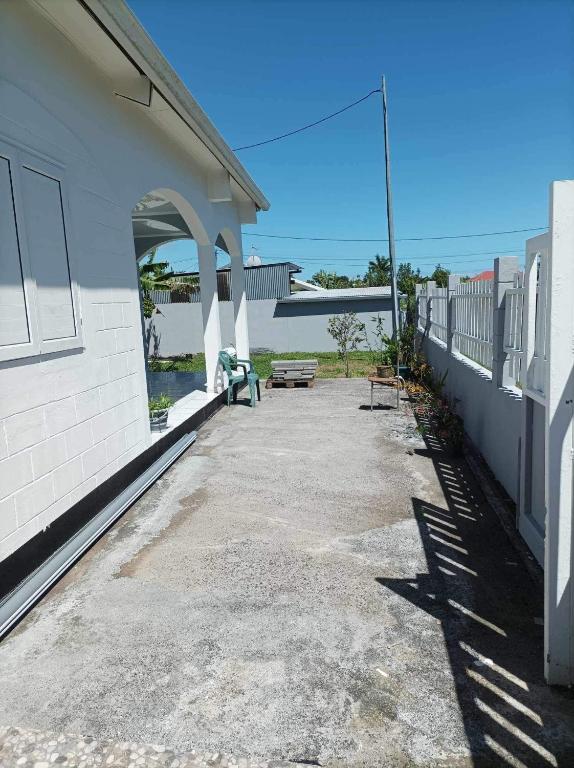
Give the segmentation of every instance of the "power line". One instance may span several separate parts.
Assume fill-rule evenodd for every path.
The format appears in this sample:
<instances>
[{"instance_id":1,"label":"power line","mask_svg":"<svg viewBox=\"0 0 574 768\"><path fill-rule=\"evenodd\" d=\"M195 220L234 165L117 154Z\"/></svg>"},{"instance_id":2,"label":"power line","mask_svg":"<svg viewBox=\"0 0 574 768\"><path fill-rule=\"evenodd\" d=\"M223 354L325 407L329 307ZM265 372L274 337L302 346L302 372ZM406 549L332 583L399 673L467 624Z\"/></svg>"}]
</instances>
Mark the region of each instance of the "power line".
<instances>
[{"instance_id":1,"label":"power line","mask_svg":"<svg viewBox=\"0 0 574 768\"><path fill-rule=\"evenodd\" d=\"M509 254L516 255L516 251L520 251L523 246L520 244L511 249L499 249L491 251L452 253L446 254L442 253L436 254L428 253L409 255L404 255L400 257L403 261L416 261L417 259L438 260L471 256L483 256ZM363 263L366 261L372 260L372 256L359 257L355 256L347 256L344 254L329 254L323 258L316 255L306 256L307 255L296 256L284 254L270 253L265 251L263 255L263 259L272 258L279 258L288 261L322 261L326 259L332 260L336 259L346 263Z\"/></svg>"},{"instance_id":2,"label":"power line","mask_svg":"<svg viewBox=\"0 0 574 768\"><path fill-rule=\"evenodd\" d=\"M503 231L478 233L457 235L447 235L428 237L418 237L396 238L396 242L434 241L492 236L520 233L537 231L545 229L548 227L537 227L533 228L518 229ZM389 240L387 239L343 238L275 235L262 233L248 232L243 232L243 236L256 237L263 237L275 239L336 242L363 243L385 243Z\"/></svg>"},{"instance_id":3,"label":"power line","mask_svg":"<svg viewBox=\"0 0 574 768\"><path fill-rule=\"evenodd\" d=\"M302 127L286 133L257 143L236 148L233 149L234 152L240 151L261 146L281 140L304 131L310 128L314 127L335 117L356 106L369 98L376 93L380 93L380 89L374 89L363 97L335 112Z\"/></svg>"},{"instance_id":4,"label":"power line","mask_svg":"<svg viewBox=\"0 0 574 768\"><path fill-rule=\"evenodd\" d=\"M516 248L483 252L472 252L441 254L424 254L398 257L402 263L411 263L415 266L426 264L435 264L444 260L457 259L464 257L475 257L479 256L486 257L492 255L511 255L522 256L524 253L517 253L522 246L517 246ZM296 256L284 254L273 254L265 253L264 258L273 261L284 261L314 263L337 264L343 265L347 264L358 265L365 264L372 259L368 256L363 258L347 257L343 254L333 254L323 258L315 256ZM170 262L171 265L197 260L197 256L194 255ZM482 260L486 259L472 259L469 261Z\"/></svg>"}]
</instances>

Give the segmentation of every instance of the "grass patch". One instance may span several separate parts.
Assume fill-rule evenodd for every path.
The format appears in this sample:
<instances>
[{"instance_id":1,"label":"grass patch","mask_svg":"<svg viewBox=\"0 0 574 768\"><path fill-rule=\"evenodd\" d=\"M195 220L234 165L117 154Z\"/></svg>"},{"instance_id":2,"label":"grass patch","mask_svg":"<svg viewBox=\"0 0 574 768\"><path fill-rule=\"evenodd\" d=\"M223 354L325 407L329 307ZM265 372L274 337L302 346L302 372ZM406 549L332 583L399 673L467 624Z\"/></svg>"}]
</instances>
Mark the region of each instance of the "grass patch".
<instances>
[{"instance_id":1,"label":"grass patch","mask_svg":"<svg viewBox=\"0 0 574 768\"><path fill-rule=\"evenodd\" d=\"M323 352L315 353L301 352L279 353L270 352L259 354L253 354L251 358L256 371L262 380L267 379L271 374L271 360L317 359L319 363L317 374L317 378L345 378L345 369L344 362L339 359L336 352ZM149 370L157 372L162 371L176 371L201 372L205 370L205 364L203 352L192 356L184 356L167 359L152 358L149 362ZM375 366L372 362L371 353L367 351L354 351L349 354L350 364L350 377L365 377L374 371Z\"/></svg>"}]
</instances>

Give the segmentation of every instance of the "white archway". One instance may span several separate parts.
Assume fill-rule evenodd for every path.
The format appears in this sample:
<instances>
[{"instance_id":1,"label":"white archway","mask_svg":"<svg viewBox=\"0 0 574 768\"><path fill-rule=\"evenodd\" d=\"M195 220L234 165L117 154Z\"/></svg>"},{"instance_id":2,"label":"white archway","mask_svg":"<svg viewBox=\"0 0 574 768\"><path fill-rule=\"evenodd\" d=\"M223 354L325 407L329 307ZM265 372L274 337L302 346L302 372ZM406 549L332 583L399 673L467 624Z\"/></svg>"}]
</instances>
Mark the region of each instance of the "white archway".
<instances>
[{"instance_id":1,"label":"white archway","mask_svg":"<svg viewBox=\"0 0 574 768\"><path fill-rule=\"evenodd\" d=\"M221 347L221 337L214 244L210 240L207 230L192 204L180 193L170 188L159 187L144 195L134 206L132 217L136 247L136 258L152 248L171 240L188 238L196 241L199 267L205 359L206 389L207 393L216 393L222 390L223 382L217 357ZM137 246L138 238L142 243L141 248Z\"/></svg>"}]
</instances>

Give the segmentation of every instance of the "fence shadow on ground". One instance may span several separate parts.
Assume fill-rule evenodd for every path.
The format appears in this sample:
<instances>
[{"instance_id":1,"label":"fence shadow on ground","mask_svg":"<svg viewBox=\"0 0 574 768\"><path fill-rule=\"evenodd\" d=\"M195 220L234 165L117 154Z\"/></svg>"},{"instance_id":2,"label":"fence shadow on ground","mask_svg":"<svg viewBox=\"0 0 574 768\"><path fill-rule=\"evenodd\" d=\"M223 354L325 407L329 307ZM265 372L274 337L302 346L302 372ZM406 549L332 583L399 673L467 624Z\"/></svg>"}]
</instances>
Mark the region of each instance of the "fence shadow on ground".
<instances>
[{"instance_id":1,"label":"fence shadow on ground","mask_svg":"<svg viewBox=\"0 0 574 768\"><path fill-rule=\"evenodd\" d=\"M377 578L378 582L440 621L474 767L509 766L535 768L574 765L574 708L571 694L546 687L543 677L543 601L491 509L486 504L464 460L449 458L437 441L428 436L426 455L431 455L447 502L444 508L417 498L413 498L413 507L427 561L427 573L419 573L408 579Z\"/></svg>"}]
</instances>

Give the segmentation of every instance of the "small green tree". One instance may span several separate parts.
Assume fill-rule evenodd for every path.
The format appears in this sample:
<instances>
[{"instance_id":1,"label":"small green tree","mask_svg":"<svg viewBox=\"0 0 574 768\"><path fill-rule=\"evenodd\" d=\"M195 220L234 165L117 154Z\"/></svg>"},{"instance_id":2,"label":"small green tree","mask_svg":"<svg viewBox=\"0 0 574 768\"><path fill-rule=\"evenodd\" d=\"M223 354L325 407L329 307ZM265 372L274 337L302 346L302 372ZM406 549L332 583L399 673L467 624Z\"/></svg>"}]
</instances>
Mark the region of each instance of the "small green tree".
<instances>
[{"instance_id":1,"label":"small green tree","mask_svg":"<svg viewBox=\"0 0 574 768\"><path fill-rule=\"evenodd\" d=\"M365 324L360 321L355 312L345 312L342 314L331 317L328 321L328 331L337 343L338 353L339 358L345 362L345 375L349 378L349 353L357 348L365 339Z\"/></svg>"},{"instance_id":2,"label":"small green tree","mask_svg":"<svg viewBox=\"0 0 574 768\"><path fill-rule=\"evenodd\" d=\"M448 287L448 277L451 271L444 267L439 263L429 279L436 282L437 287L444 288Z\"/></svg>"}]
</instances>

